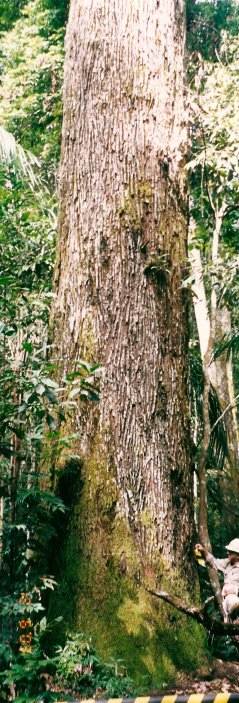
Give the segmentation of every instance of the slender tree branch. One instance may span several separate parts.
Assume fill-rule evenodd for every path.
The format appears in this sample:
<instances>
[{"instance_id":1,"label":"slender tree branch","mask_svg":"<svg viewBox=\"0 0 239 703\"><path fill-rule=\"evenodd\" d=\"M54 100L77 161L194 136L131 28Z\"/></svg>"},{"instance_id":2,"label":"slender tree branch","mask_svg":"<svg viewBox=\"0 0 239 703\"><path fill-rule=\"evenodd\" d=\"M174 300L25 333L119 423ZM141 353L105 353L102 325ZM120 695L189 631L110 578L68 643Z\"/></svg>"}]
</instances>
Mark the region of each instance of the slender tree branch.
<instances>
[{"instance_id":1,"label":"slender tree branch","mask_svg":"<svg viewBox=\"0 0 239 703\"><path fill-rule=\"evenodd\" d=\"M221 36L221 32L211 23L205 20L206 19L201 19L197 17L198 18L193 18L191 23L192 25L196 25L196 29L199 25L200 26L206 27L213 30L219 36ZM216 56L217 54L217 50L215 50ZM221 60L220 62L222 63Z\"/></svg>"},{"instance_id":2,"label":"slender tree branch","mask_svg":"<svg viewBox=\"0 0 239 703\"><path fill-rule=\"evenodd\" d=\"M209 201L212 210L216 215L216 207L214 204L212 196L209 185L207 173L207 147L204 129L203 125L201 120L199 116L200 121L201 131L204 147L205 160L204 161L204 173L206 188L207 193Z\"/></svg>"},{"instance_id":3,"label":"slender tree branch","mask_svg":"<svg viewBox=\"0 0 239 703\"><path fill-rule=\"evenodd\" d=\"M171 605L181 612L192 618L205 627L211 634L226 635L226 634L232 636L239 635L239 621L237 624L231 623L226 623L218 620L207 613L207 605L215 598L213 597L209 598L199 607L186 603L180 599L173 596L164 591L160 591L146 587L146 591L152 595L163 600Z\"/></svg>"},{"instance_id":4,"label":"slender tree branch","mask_svg":"<svg viewBox=\"0 0 239 703\"><path fill-rule=\"evenodd\" d=\"M239 209L239 202L238 204L234 203L235 204L227 205L227 206L225 210L224 214L227 215L231 212L236 211Z\"/></svg>"}]
</instances>

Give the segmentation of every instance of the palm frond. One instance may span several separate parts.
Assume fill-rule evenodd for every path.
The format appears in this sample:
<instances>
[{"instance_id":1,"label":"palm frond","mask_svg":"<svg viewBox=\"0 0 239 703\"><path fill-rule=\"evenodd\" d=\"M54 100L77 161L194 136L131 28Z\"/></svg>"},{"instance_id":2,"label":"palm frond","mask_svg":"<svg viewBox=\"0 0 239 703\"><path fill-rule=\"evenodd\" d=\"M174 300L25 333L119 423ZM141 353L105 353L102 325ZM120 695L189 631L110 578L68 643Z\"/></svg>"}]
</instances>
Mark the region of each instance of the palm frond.
<instances>
[{"instance_id":1,"label":"palm frond","mask_svg":"<svg viewBox=\"0 0 239 703\"><path fill-rule=\"evenodd\" d=\"M34 187L38 183L38 179L34 171L34 167L39 167L39 160L29 151L24 149L15 139L12 133L9 132L0 125L0 162L7 164L9 166L14 164L16 171L29 181L31 187Z\"/></svg>"},{"instance_id":2,"label":"palm frond","mask_svg":"<svg viewBox=\"0 0 239 703\"><path fill-rule=\"evenodd\" d=\"M213 361L219 357L222 353L227 352L227 361L229 358L231 352L238 354L239 350L239 330L234 330L229 336L225 334L220 341L215 347L212 359Z\"/></svg>"},{"instance_id":3,"label":"palm frond","mask_svg":"<svg viewBox=\"0 0 239 703\"><path fill-rule=\"evenodd\" d=\"M207 457L209 464L213 457L218 470L222 470L224 465L225 460L228 455L227 435L225 423L225 414L221 410L217 395L217 394L211 386L209 396L209 413L211 429L210 442L209 444Z\"/></svg>"}]
</instances>

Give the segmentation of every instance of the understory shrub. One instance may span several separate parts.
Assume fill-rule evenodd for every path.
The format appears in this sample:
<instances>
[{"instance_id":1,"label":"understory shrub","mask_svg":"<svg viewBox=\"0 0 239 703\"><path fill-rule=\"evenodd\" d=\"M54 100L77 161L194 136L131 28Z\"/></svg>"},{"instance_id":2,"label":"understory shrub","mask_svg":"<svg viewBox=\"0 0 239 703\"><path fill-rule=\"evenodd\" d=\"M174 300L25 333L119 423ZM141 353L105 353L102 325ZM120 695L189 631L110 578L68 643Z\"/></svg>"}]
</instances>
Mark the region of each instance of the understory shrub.
<instances>
[{"instance_id":1,"label":"understory shrub","mask_svg":"<svg viewBox=\"0 0 239 703\"><path fill-rule=\"evenodd\" d=\"M64 694L64 698L81 697L86 698L94 695L102 697L121 697L132 693L132 681L128 676L122 660L116 660L112 658L106 663L98 656L90 640L83 633L69 634L64 646L56 648L55 652L51 657L45 652L42 642L45 640L44 633L34 637L35 642L31 652L14 654L8 645L0 645L0 666L1 700L6 701L14 699L16 703L32 703L38 701L50 702L59 699L59 694Z\"/></svg>"}]
</instances>

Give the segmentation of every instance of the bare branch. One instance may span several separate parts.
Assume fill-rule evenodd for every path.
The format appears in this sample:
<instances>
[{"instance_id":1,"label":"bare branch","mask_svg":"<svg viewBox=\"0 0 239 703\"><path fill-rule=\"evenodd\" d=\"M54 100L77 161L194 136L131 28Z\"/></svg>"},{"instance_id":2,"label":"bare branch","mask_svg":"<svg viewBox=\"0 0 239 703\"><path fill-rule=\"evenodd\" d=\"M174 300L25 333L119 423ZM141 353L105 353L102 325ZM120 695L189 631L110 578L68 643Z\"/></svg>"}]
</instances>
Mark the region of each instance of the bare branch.
<instances>
[{"instance_id":1,"label":"bare branch","mask_svg":"<svg viewBox=\"0 0 239 703\"><path fill-rule=\"evenodd\" d=\"M177 609L195 620L208 630L211 634L226 635L234 636L239 634L239 621L237 624L221 622L207 613L207 606L213 599L213 597L206 600L201 607L197 607L191 604L186 603L180 599L170 595L166 592L148 588L146 588L146 591L155 596L165 601Z\"/></svg>"}]
</instances>

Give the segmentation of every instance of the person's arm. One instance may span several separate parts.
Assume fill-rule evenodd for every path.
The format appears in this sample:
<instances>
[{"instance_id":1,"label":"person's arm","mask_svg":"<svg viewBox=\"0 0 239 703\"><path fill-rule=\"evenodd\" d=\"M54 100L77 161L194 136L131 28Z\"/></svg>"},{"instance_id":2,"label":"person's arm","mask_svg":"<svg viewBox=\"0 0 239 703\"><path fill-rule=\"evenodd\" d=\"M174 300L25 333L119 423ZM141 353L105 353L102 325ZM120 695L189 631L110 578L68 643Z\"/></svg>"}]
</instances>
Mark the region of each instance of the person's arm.
<instances>
[{"instance_id":1,"label":"person's arm","mask_svg":"<svg viewBox=\"0 0 239 703\"><path fill-rule=\"evenodd\" d=\"M200 544L196 544L195 547L196 550L200 551L205 560L208 565L214 568L218 571L220 571L224 573L227 565L228 565L228 559L218 559L213 556L209 551Z\"/></svg>"}]
</instances>

